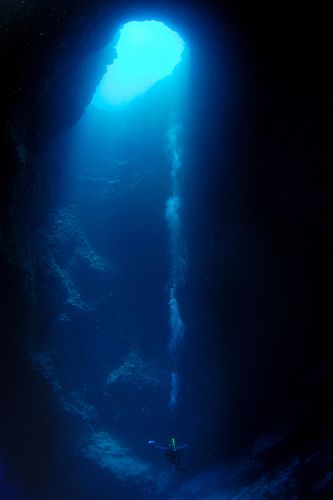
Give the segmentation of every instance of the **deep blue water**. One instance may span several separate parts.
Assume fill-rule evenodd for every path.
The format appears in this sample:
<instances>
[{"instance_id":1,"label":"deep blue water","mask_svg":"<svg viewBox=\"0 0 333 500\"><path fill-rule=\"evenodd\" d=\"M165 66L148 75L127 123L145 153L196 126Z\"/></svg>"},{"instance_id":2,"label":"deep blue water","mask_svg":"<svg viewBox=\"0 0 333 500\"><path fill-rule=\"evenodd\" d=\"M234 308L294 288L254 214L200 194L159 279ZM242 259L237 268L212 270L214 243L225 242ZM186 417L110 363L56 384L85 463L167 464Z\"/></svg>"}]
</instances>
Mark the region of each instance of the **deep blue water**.
<instances>
[{"instance_id":1,"label":"deep blue water","mask_svg":"<svg viewBox=\"0 0 333 500\"><path fill-rule=\"evenodd\" d=\"M54 403L62 426L81 460L86 460L90 467L110 476L111 483L117 480L137 489L136 498L163 493L179 480L161 452L146 446L150 438L165 446L174 435L180 445L189 442L187 381L182 370L191 334L186 328L186 319L181 318L182 300L186 293L186 252L183 198L189 169L185 164L190 155L190 114L183 96L188 76L188 62L182 62L172 75L126 105L105 110L89 106L79 123L51 144L48 155L55 157L62 173L52 210L40 234L40 250L45 271L42 293L48 310L46 321L47 335L31 347L31 359L54 393ZM118 495L125 498L127 494L120 491Z\"/></svg>"},{"instance_id":2,"label":"deep blue water","mask_svg":"<svg viewBox=\"0 0 333 500\"><path fill-rule=\"evenodd\" d=\"M1 493L6 500L73 499L225 499L308 498L308 491L319 496L332 481L332 446L321 441L306 446L307 428L287 439L293 409L299 405L301 413L313 415L302 399L300 379L304 379L302 351L306 319L300 288L308 283L304 273L303 230L299 200L288 196L290 179L274 157L290 158L264 128L265 106L253 101L253 73L242 58L233 60L226 47L219 48L220 60L208 59L208 44L200 49L197 44L175 72L126 105L105 110L89 106L77 124L54 139L45 150L40 168L53 164L58 174L50 188L49 210L34 244L38 281L36 288L41 312L38 331L30 335L24 349L34 378L21 388L29 437L20 425L13 448L12 468L0 462ZM180 472L167 462L161 451L147 446L149 439L166 446L172 437L190 446L182 452L185 468ZM304 324L298 325L297 307L302 311ZM287 189L281 179L285 174Z\"/></svg>"}]
</instances>

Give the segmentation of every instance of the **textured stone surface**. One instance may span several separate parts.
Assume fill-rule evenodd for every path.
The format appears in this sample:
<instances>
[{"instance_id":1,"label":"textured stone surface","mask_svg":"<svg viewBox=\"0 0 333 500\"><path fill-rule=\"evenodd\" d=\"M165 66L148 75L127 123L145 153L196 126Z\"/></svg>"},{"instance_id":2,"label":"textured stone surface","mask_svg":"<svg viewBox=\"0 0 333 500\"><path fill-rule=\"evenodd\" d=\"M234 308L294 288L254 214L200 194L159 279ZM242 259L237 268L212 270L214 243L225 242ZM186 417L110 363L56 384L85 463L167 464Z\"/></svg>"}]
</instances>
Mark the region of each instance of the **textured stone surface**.
<instances>
[{"instance_id":1,"label":"textured stone surface","mask_svg":"<svg viewBox=\"0 0 333 500\"><path fill-rule=\"evenodd\" d=\"M143 361L143 357L138 350L132 349L122 364L118 367L111 371L106 381L105 390L106 393L112 395L112 385L117 384L134 385L136 388L141 389L146 386L158 387L161 383L153 367Z\"/></svg>"},{"instance_id":2,"label":"textured stone surface","mask_svg":"<svg viewBox=\"0 0 333 500\"><path fill-rule=\"evenodd\" d=\"M80 223L79 216L75 206L73 205L52 212L44 227L41 231L39 236L40 246L39 244L40 259L46 272L54 274L58 283L64 292L63 297L64 303L75 308L88 311L93 311L101 298L101 293L97 293L93 300L88 301L83 298L78 286L75 284L74 269L79 269L81 273L86 271L87 268L96 273L100 273L102 282L104 274L108 275L114 272L112 266L108 261L97 254L88 241Z\"/></svg>"},{"instance_id":3,"label":"textured stone surface","mask_svg":"<svg viewBox=\"0 0 333 500\"><path fill-rule=\"evenodd\" d=\"M197 143L212 146L195 149L196 161L210 171L206 178L196 181L196 171L187 187L187 227L190 240L195 241L190 255L197 296L188 306L193 314L190 328L197 341L189 350L187 370L196 393L192 406L192 432L199 438L192 455L199 460L213 441L222 454L211 459L214 466L230 450L240 449L246 441L280 420L290 422L298 431L291 447L276 460L280 469L265 460L267 474L253 486L247 484L239 495L267 494L296 474L307 495L307 463L318 459L319 466L308 491L324 491L332 483L325 449L314 450L312 457L301 451L302 444L331 428L331 299L331 225L332 221L330 105L331 101L329 15L318 6L276 5L260 2L232 1L222 13L205 1L206 19L193 3L177 16L191 36L199 26L208 26L208 43L202 54L210 57L195 63L193 73L197 81L207 83L202 76L213 71L207 91L194 90L196 119L194 135ZM0 414L3 449L33 491L41 490L50 470L54 470L51 454L54 410L50 387L60 393L63 383L54 379L48 358L42 360L44 378L34 372L22 346L45 335L40 282L41 264L36 246L38 232L52 210L60 165L50 160L46 167L42 157L49 137L78 121L113 53L102 53L96 60L94 52L109 40L110 30L137 7L122 2L118 5L102 0L67 1L61 0L7 1L0 4L0 102L1 172L0 194L1 320L1 388L5 403ZM86 317L92 304L78 290L71 269L62 263L56 248L69 241L73 230L79 243L71 255L72 262L101 273L105 262L86 242L69 211L55 216L52 258L54 275L63 291L59 301ZM98 433L88 445L88 454L103 463L104 450L113 461L112 443L106 435ZM82 400L68 395L67 412L88 415ZM233 47L231 56L224 49L224 20L227 13L234 33L227 45ZM151 9L172 16L173 4L157 2ZM192 40L196 49L207 36L199 30ZM38 450L29 472L25 472L32 448ZM227 58L233 74L230 80L222 73ZM211 415L226 411L226 416L211 423ZM206 494L208 488L194 485L194 491ZM221 407L216 402L223 393L226 400ZM66 310L58 319L69 322ZM216 388L207 400L207 387ZM204 421L212 424L201 433ZM193 30L185 23L194 20ZM223 100L225 88L231 93ZM141 189L138 179L136 192ZM189 205L196 198L196 206Z\"/></svg>"},{"instance_id":4,"label":"textured stone surface","mask_svg":"<svg viewBox=\"0 0 333 500\"><path fill-rule=\"evenodd\" d=\"M49 352L30 352L31 360L33 364L48 384L54 396L54 403L60 406L63 413L71 417L75 422L76 428L81 430L73 436L74 444L83 456L91 461L97 466L105 470L121 481L136 484L139 488L156 494L161 493L169 488L173 481L172 476L166 471L160 470L155 466L135 455L131 448L122 443L107 430L103 429L97 412L93 405L87 402L81 393L65 390L55 369L52 357Z\"/></svg>"},{"instance_id":5,"label":"textured stone surface","mask_svg":"<svg viewBox=\"0 0 333 500\"><path fill-rule=\"evenodd\" d=\"M170 478L168 472L162 472L148 463L141 460L133 455L130 449L124 446L115 440L106 431L101 431L92 434L82 446L82 451L85 456L97 463L100 467L109 471L122 481L130 481L137 484L151 493L153 491L157 494L162 492L169 486Z\"/></svg>"}]
</instances>

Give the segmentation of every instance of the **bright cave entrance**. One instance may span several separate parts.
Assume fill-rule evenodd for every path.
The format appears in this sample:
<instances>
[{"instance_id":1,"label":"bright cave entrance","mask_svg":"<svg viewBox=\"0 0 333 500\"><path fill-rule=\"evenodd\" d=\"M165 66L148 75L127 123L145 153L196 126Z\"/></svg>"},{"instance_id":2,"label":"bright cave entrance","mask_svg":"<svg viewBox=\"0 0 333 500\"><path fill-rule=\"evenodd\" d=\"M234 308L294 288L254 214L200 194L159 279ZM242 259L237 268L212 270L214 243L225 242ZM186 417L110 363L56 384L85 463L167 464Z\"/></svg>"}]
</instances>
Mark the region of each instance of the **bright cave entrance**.
<instances>
[{"instance_id":1,"label":"bright cave entrance","mask_svg":"<svg viewBox=\"0 0 333 500\"><path fill-rule=\"evenodd\" d=\"M179 34L166 26L163 22L154 20L132 21L124 24L119 33L119 37L116 46L116 59L108 68L94 95L92 104L97 107L104 108L125 103L148 90L158 81L170 75L181 60L184 49L184 43Z\"/></svg>"}]
</instances>

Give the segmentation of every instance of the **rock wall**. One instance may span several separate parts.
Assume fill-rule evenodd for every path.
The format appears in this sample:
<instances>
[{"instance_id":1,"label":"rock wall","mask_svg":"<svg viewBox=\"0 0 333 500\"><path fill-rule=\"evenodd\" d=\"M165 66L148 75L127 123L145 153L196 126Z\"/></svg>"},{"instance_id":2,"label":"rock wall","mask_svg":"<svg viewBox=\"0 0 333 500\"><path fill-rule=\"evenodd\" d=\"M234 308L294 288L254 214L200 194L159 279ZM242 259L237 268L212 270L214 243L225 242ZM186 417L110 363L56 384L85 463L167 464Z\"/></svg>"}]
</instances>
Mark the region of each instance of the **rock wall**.
<instances>
[{"instance_id":1,"label":"rock wall","mask_svg":"<svg viewBox=\"0 0 333 500\"><path fill-rule=\"evenodd\" d=\"M205 38L205 30L210 33L201 55L211 54L203 67L195 62L195 78L205 81L201 73L212 74L209 100L200 91L195 94L198 142L211 144L211 136L219 137L210 150L199 150L197 161L210 167L206 181L194 176L187 187L188 205L194 197L198 204L187 213L189 238L198 245L191 250L192 278L198 297L187 305L191 313L205 307L205 318L193 316L191 328L198 333L196 346L190 350L188 367L197 396L192 428L197 435L203 420L222 411L216 401L226 388L228 407L224 428L230 430L230 449L238 449L263 428L289 419L302 429L290 446L294 450L329 426L331 389L330 284L332 203L331 198L331 140L329 129L331 94L328 16L319 6L316 11L290 4L276 6L239 0L225 3L221 11L212 5L181 4L174 19L172 2L146 4L147 11L183 23L197 48ZM69 214L52 213L59 164L43 157L49 139L79 119L114 52L100 51L109 40L111 29L117 29L122 19L138 11L138 4L114 4L106 0L1 2L0 12L0 95L1 181L0 185L1 341L0 380L5 403L1 415L1 437L5 453L33 490L42 486L54 464L52 457L44 459L52 443L55 418L47 379L42 380L33 370L24 350L30 339L43 335L44 327L40 303L39 260L36 254L36 233L51 214L58 222L53 237L60 244ZM62 283L69 307L89 307L77 293L69 272L59 262L53 253L53 270ZM96 267L105 266L80 233L75 259ZM222 47L231 32L232 55L228 63L237 78L228 82L222 73L227 52ZM97 446L109 456L110 437L96 433ZM202 439L213 443L222 425L216 421ZM32 447L39 448L38 459L26 470ZM236 84L229 100L222 97L224 89ZM206 387L216 384L210 400L206 398ZM96 451L89 442L85 452L91 457ZM76 398L71 407L80 413L81 403ZM226 449L226 436L221 434L219 448ZM29 395L38 392L40 397L31 401ZM222 118L227 115L230 119L226 126ZM221 457L211 456L212 464Z\"/></svg>"}]
</instances>

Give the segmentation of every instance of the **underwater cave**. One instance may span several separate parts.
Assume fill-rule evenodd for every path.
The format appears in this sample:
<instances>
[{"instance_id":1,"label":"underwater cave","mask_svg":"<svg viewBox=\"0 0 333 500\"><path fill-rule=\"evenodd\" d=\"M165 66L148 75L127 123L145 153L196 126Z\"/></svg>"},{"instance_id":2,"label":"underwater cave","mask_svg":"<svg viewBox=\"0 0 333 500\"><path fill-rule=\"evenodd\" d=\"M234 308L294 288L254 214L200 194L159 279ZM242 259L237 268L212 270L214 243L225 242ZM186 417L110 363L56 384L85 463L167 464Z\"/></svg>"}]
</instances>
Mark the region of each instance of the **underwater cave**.
<instances>
[{"instance_id":1,"label":"underwater cave","mask_svg":"<svg viewBox=\"0 0 333 500\"><path fill-rule=\"evenodd\" d=\"M331 208L327 104L331 89L326 71L329 46L323 13L296 9L245 2L170 2L137 4L133 2L47 0L0 5L1 143L0 266L1 278L0 330L1 334L0 497L6 500L107 499L203 499L329 498L332 491L332 447L331 414L332 348L330 336L329 267L332 251L330 236ZM309 20L318 37L308 37Z\"/></svg>"}]
</instances>

